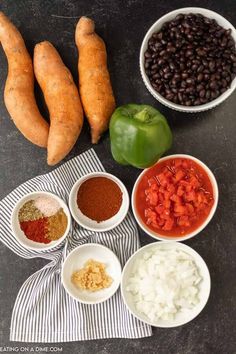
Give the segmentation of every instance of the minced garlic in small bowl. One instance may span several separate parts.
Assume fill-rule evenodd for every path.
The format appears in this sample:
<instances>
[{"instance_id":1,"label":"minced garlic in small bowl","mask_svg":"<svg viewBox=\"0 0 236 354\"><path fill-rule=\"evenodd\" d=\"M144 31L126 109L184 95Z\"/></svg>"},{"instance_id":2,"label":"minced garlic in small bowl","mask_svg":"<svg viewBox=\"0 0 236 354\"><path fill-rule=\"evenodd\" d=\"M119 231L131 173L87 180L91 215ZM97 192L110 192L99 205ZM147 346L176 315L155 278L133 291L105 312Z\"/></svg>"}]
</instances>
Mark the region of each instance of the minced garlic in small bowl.
<instances>
[{"instance_id":1,"label":"minced garlic in small bowl","mask_svg":"<svg viewBox=\"0 0 236 354\"><path fill-rule=\"evenodd\" d=\"M71 252L69 254L64 262L62 269L62 282L65 289L69 294L71 296L76 300L86 304L93 304L100 303L107 300L114 295L120 285L121 275L121 267L120 262L116 255L108 248L102 245L93 243L82 245L77 247Z\"/></svg>"},{"instance_id":2,"label":"minced garlic in small bowl","mask_svg":"<svg viewBox=\"0 0 236 354\"><path fill-rule=\"evenodd\" d=\"M88 290L94 292L94 291L98 291L109 287L112 283L112 278L107 274L106 270L106 266L105 264L92 259L90 259L85 263L84 267L73 273L71 279L73 284L79 288L84 290Z\"/></svg>"}]
</instances>

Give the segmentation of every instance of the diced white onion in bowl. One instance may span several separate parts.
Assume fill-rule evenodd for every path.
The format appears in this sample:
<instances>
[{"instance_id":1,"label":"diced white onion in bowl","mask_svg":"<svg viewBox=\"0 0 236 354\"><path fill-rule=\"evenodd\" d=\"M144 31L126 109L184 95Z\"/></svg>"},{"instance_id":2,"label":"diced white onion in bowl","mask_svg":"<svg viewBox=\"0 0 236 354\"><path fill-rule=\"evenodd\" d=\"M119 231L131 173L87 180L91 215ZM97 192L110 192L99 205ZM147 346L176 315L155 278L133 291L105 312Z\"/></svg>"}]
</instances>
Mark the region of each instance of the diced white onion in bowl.
<instances>
[{"instance_id":1,"label":"diced white onion in bowl","mask_svg":"<svg viewBox=\"0 0 236 354\"><path fill-rule=\"evenodd\" d=\"M126 290L131 295L137 311L144 314L152 323L159 319L166 320L170 320L174 319L177 313L191 309L199 303L199 285L202 279L197 266L192 256L179 249L158 249L145 252L140 258L135 261L130 275L127 282Z\"/></svg>"}]
</instances>

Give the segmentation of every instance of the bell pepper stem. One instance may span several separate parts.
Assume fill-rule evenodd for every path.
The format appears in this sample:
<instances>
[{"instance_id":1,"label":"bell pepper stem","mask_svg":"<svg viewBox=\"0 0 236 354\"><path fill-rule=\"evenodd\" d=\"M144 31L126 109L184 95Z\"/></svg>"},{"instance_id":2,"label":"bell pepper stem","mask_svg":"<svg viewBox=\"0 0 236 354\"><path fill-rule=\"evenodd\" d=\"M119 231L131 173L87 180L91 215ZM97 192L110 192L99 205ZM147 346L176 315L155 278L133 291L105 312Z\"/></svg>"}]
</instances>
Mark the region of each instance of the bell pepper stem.
<instances>
[{"instance_id":1,"label":"bell pepper stem","mask_svg":"<svg viewBox=\"0 0 236 354\"><path fill-rule=\"evenodd\" d=\"M146 122L150 121L151 117L147 109L145 108L143 109L137 113L135 115L134 113L134 118L144 123L148 123Z\"/></svg>"}]
</instances>

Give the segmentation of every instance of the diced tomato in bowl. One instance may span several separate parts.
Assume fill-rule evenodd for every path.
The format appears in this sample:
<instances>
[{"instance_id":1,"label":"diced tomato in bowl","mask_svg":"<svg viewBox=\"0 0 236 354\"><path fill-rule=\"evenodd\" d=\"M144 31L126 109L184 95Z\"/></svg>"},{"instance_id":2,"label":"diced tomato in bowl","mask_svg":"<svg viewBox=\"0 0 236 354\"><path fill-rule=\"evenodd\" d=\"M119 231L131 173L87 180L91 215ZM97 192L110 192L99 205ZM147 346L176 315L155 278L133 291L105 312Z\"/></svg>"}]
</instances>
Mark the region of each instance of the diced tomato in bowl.
<instances>
[{"instance_id":1,"label":"diced tomato in bowl","mask_svg":"<svg viewBox=\"0 0 236 354\"><path fill-rule=\"evenodd\" d=\"M202 230L209 222L213 216L217 206L218 200L218 188L217 183L213 174L205 164L199 160L189 155L173 155L162 158L153 166L143 171L138 178L134 186L132 197L132 203L134 214L138 223L144 231L153 237L159 239L164 240L168 239L181 241L194 236Z\"/></svg>"}]
</instances>

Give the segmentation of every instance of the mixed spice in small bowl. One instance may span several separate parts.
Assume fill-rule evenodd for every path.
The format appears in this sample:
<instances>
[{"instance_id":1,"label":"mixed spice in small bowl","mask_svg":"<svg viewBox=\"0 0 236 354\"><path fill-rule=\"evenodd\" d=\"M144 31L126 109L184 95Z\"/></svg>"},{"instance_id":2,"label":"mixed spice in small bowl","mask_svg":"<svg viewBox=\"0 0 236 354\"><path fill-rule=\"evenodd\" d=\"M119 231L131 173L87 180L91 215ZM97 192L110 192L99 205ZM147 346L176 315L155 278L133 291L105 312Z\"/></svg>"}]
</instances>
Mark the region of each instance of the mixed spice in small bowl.
<instances>
[{"instance_id":1,"label":"mixed spice in small bowl","mask_svg":"<svg viewBox=\"0 0 236 354\"><path fill-rule=\"evenodd\" d=\"M70 210L73 217L77 223L88 230L101 232L113 229L121 223L127 214L129 207L129 196L126 188L122 182L118 178L111 174L103 172L93 172L95 173L90 173L80 178L74 185L70 193L69 202Z\"/></svg>"},{"instance_id":2,"label":"mixed spice in small bowl","mask_svg":"<svg viewBox=\"0 0 236 354\"><path fill-rule=\"evenodd\" d=\"M140 227L148 234L156 239L182 241L190 238L196 235L205 228L212 218L216 210L218 202L218 188L216 180L210 169L201 161L189 155L177 154L162 158L152 167L144 170L139 176L134 186L132 194L132 206L134 215Z\"/></svg>"},{"instance_id":3,"label":"mixed spice in small bowl","mask_svg":"<svg viewBox=\"0 0 236 354\"><path fill-rule=\"evenodd\" d=\"M140 68L142 77L147 88L154 97L163 104L173 109L188 112L198 112L207 110L212 108L223 102L226 98L230 96L236 87L236 31L232 24L220 15L208 9L193 7L175 10L165 15L155 22L148 31L142 43L140 54Z\"/></svg>"},{"instance_id":4,"label":"mixed spice in small bowl","mask_svg":"<svg viewBox=\"0 0 236 354\"><path fill-rule=\"evenodd\" d=\"M60 244L66 237L69 231L71 224L71 218L69 210L64 201L55 194L48 192L41 191L39 192L33 192L26 195L18 201L13 211L11 221L13 233L19 242L26 248L37 250L48 250Z\"/></svg>"}]
</instances>

